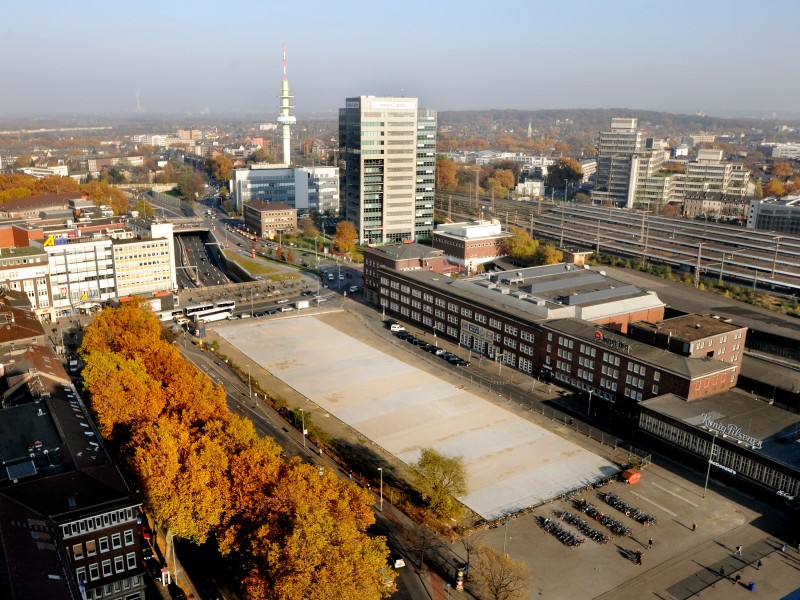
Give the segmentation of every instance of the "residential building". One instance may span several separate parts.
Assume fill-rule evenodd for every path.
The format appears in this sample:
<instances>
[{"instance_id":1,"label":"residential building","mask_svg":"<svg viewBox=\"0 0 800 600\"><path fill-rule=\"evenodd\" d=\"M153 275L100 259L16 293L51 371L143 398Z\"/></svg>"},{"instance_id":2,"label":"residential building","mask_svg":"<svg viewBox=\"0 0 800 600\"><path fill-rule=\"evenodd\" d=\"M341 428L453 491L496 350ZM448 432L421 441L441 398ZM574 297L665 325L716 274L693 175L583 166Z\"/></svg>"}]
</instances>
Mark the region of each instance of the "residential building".
<instances>
[{"instance_id":1,"label":"residential building","mask_svg":"<svg viewBox=\"0 0 800 600\"><path fill-rule=\"evenodd\" d=\"M22 172L27 175L37 178L42 178L55 175L63 177L69 176L69 170L67 165L58 165L50 167L31 167L22 169Z\"/></svg>"},{"instance_id":2,"label":"residential building","mask_svg":"<svg viewBox=\"0 0 800 600\"><path fill-rule=\"evenodd\" d=\"M50 279L47 253L41 248L33 246L11 247L0 247L0 286L22 293L29 299L31 308L36 315L43 316L50 312L52 303L50 288Z\"/></svg>"},{"instance_id":3,"label":"residential building","mask_svg":"<svg viewBox=\"0 0 800 600\"><path fill-rule=\"evenodd\" d=\"M749 212L750 200L741 196L724 194L717 192L688 192L684 194L682 215L686 217L693 218L705 217L718 220L745 221Z\"/></svg>"},{"instance_id":4,"label":"residential building","mask_svg":"<svg viewBox=\"0 0 800 600\"><path fill-rule=\"evenodd\" d=\"M381 244L431 238L433 228L437 112L419 107L417 98L361 96L346 99L346 107L339 110L339 134L340 156L346 165L343 178L344 218L354 223L362 244Z\"/></svg>"},{"instance_id":5,"label":"residential building","mask_svg":"<svg viewBox=\"0 0 800 600\"><path fill-rule=\"evenodd\" d=\"M282 203L304 212L314 210L319 212L338 213L340 208L339 203L339 169L335 167L287 167L283 165L270 165L256 164L247 169L235 169L231 181L231 196L237 210L242 210L242 206L254 200L276 203Z\"/></svg>"},{"instance_id":6,"label":"residential building","mask_svg":"<svg viewBox=\"0 0 800 600\"><path fill-rule=\"evenodd\" d=\"M27 319L39 326L39 335L33 338L25 331L9 343L4 338L0 349L2 404L0 408L0 431L15 433L2 437L3 466L0 470L0 597L33 600L77 600L82 599L145 600L144 568L137 524L140 503L103 446L88 409L79 397L63 367L50 348L42 346L44 330L31 313ZM0 317L7 312L8 308L0 310Z\"/></svg>"},{"instance_id":7,"label":"residential building","mask_svg":"<svg viewBox=\"0 0 800 600\"><path fill-rule=\"evenodd\" d=\"M70 209L70 202L74 200L79 200L89 197L81 192L72 192L70 193L46 194L22 198L13 198L7 201L0 206L0 218L19 218L27 220L37 220L41 218L41 214L46 211L59 210L66 210Z\"/></svg>"},{"instance_id":8,"label":"residential building","mask_svg":"<svg viewBox=\"0 0 800 600\"><path fill-rule=\"evenodd\" d=\"M776 232L800 234L800 194L793 194L782 198L772 197L761 199L753 199L750 203L747 221L747 227L753 229L761 229Z\"/></svg>"},{"instance_id":9,"label":"residential building","mask_svg":"<svg viewBox=\"0 0 800 600\"><path fill-rule=\"evenodd\" d=\"M438 225L432 235L432 247L443 250L448 261L458 265L468 274L474 274L478 266L494 260L505 255L504 242L511 234L503 229L498 221L474 221Z\"/></svg>"},{"instance_id":10,"label":"residential building","mask_svg":"<svg viewBox=\"0 0 800 600\"><path fill-rule=\"evenodd\" d=\"M540 179L531 179L527 178L523 181L520 181L516 186L514 191L517 195L535 198L543 197L545 193L545 182Z\"/></svg>"},{"instance_id":11,"label":"residential building","mask_svg":"<svg viewBox=\"0 0 800 600\"><path fill-rule=\"evenodd\" d=\"M297 228L297 210L286 204L256 200L244 204L244 220L246 229L253 232L259 237L272 239L279 234L294 232Z\"/></svg>"},{"instance_id":12,"label":"residential building","mask_svg":"<svg viewBox=\"0 0 800 600\"><path fill-rule=\"evenodd\" d=\"M592 198L601 203L610 202L616 204L632 205L632 192L630 183L632 170L632 158L645 150L645 142L643 134L637 130L637 120L633 118L622 118L616 117L612 119L610 129L600 133L598 145L596 182L596 186L592 193Z\"/></svg>"}]
</instances>

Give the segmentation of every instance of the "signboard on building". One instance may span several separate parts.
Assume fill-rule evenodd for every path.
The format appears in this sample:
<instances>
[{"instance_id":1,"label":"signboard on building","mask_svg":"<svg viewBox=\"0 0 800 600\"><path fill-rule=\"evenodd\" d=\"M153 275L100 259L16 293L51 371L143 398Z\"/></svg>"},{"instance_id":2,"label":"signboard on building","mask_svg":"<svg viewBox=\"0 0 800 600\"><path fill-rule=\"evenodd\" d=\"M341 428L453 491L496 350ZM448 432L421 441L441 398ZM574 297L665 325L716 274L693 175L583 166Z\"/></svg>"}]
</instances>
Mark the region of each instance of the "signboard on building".
<instances>
[{"instance_id":1,"label":"signboard on building","mask_svg":"<svg viewBox=\"0 0 800 600\"><path fill-rule=\"evenodd\" d=\"M462 319L461 322L461 329L467 332L474 337L476 337L492 343L496 341L499 343L500 335L493 331L476 324L470 323Z\"/></svg>"},{"instance_id":2,"label":"signboard on building","mask_svg":"<svg viewBox=\"0 0 800 600\"><path fill-rule=\"evenodd\" d=\"M755 449L762 449L762 441L743 432L741 428L734 424L724 425L715 421L710 413L703 413L701 426L716 432L724 437L729 437L742 442L751 446Z\"/></svg>"}]
</instances>

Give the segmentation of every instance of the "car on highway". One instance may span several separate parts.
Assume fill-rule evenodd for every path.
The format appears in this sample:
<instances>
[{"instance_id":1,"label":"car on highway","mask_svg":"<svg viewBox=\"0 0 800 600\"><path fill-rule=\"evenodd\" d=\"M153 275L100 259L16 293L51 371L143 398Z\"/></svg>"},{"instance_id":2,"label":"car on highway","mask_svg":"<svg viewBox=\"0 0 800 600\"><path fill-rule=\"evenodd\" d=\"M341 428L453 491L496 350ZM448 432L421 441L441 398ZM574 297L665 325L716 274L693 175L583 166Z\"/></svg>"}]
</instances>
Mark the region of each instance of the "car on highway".
<instances>
[{"instance_id":1,"label":"car on highway","mask_svg":"<svg viewBox=\"0 0 800 600\"><path fill-rule=\"evenodd\" d=\"M405 567L405 562L403 558L399 556L396 556L392 558L394 567L396 569Z\"/></svg>"},{"instance_id":2,"label":"car on highway","mask_svg":"<svg viewBox=\"0 0 800 600\"><path fill-rule=\"evenodd\" d=\"M267 316L268 315L273 315L277 314L278 311L275 309L270 309L266 311Z\"/></svg>"},{"instance_id":3,"label":"car on highway","mask_svg":"<svg viewBox=\"0 0 800 600\"><path fill-rule=\"evenodd\" d=\"M276 301L276 304L284 304L289 302L289 300L285 298L283 298Z\"/></svg>"},{"instance_id":4,"label":"car on highway","mask_svg":"<svg viewBox=\"0 0 800 600\"><path fill-rule=\"evenodd\" d=\"M305 291L301 292L301 296L310 296L314 294L314 292L310 290L303 290Z\"/></svg>"}]
</instances>

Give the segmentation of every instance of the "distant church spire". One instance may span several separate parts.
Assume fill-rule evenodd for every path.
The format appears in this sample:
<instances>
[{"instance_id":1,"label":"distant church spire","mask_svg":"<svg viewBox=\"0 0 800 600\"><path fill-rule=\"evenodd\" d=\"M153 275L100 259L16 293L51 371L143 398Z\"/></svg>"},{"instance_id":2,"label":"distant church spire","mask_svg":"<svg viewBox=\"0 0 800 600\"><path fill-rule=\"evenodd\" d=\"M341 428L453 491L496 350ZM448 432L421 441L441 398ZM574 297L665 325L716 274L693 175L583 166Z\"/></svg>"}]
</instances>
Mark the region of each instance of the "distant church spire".
<instances>
[{"instance_id":1,"label":"distant church spire","mask_svg":"<svg viewBox=\"0 0 800 600\"><path fill-rule=\"evenodd\" d=\"M530 139L532 138L532 123L530 118L529 121L527 131L527 138Z\"/></svg>"}]
</instances>

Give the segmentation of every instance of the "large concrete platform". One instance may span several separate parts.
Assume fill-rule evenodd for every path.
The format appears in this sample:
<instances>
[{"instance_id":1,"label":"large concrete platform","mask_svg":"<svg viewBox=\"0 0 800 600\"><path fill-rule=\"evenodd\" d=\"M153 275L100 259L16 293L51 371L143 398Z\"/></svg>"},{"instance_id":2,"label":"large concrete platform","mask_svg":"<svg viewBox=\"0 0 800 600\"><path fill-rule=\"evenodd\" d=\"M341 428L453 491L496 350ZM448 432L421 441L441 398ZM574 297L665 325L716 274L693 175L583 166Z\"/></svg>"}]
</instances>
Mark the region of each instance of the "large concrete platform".
<instances>
[{"instance_id":1,"label":"large concrete platform","mask_svg":"<svg viewBox=\"0 0 800 600\"><path fill-rule=\"evenodd\" d=\"M217 330L219 334L251 359L319 406L407 464L416 463L422 447L432 447L445 454L463 457L468 477L468 493L459 500L486 519L493 519L541 503L577 487L587 485L618 472L616 465L514 414L353 338L313 317L304 317L228 326Z\"/></svg>"}]
</instances>

